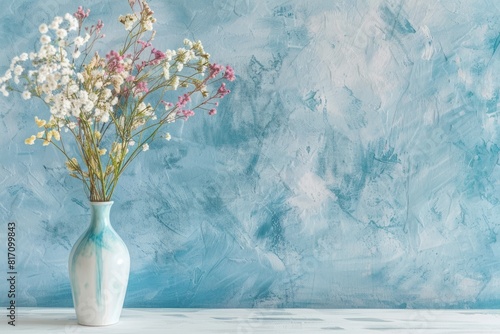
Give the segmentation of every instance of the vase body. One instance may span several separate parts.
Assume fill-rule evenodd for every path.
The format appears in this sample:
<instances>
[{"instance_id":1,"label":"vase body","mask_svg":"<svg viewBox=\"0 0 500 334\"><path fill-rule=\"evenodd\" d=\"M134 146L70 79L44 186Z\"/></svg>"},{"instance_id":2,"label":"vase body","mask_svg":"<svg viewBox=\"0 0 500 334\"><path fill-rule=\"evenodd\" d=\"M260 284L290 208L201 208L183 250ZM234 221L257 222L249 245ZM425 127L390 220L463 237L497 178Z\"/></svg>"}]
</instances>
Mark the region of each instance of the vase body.
<instances>
[{"instance_id":1,"label":"vase body","mask_svg":"<svg viewBox=\"0 0 500 334\"><path fill-rule=\"evenodd\" d=\"M91 219L89 227L80 237L74 245L71 251L68 265L74 305L78 323L82 325L93 326L104 326L118 323L123 306L128 281L130 266L130 258L128 250L125 244L110 224L110 210L113 202L91 202Z\"/></svg>"}]
</instances>

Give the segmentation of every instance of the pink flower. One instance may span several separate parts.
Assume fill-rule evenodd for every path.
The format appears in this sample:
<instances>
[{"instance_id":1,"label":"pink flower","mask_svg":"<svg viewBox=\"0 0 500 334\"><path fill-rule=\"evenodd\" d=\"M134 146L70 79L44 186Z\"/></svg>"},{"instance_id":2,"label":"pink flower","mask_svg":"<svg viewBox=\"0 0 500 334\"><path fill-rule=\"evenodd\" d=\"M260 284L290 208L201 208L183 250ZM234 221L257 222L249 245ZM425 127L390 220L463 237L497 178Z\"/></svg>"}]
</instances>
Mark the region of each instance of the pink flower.
<instances>
[{"instance_id":1,"label":"pink flower","mask_svg":"<svg viewBox=\"0 0 500 334\"><path fill-rule=\"evenodd\" d=\"M230 93L230 90L226 88L225 83L222 83L217 92L218 97L220 97L221 98Z\"/></svg>"},{"instance_id":2,"label":"pink flower","mask_svg":"<svg viewBox=\"0 0 500 334\"><path fill-rule=\"evenodd\" d=\"M208 79L212 79L216 77L223 69L223 66L218 64L213 63L215 64L210 64L209 69L210 69L210 73L208 77Z\"/></svg>"},{"instance_id":3,"label":"pink flower","mask_svg":"<svg viewBox=\"0 0 500 334\"><path fill-rule=\"evenodd\" d=\"M80 21L84 21L82 20L88 17L90 13L90 9L87 9L86 13L82 6L79 6L77 12L76 11L73 15Z\"/></svg>"},{"instance_id":4,"label":"pink flower","mask_svg":"<svg viewBox=\"0 0 500 334\"><path fill-rule=\"evenodd\" d=\"M154 56L154 59L150 61L150 64L155 65L159 64L161 61L162 60L166 58L166 54L161 51L154 48L153 48L151 52Z\"/></svg>"},{"instance_id":5,"label":"pink flower","mask_svg":"<svg viewBox=\"0 0 500 334\"><path fill-rule=\"evenodd\" d=\"M193 110L182 110L177 112L177 115L182 115L186 121L187 119L188 121L189 117L191 117L195 115L195 114Z\"/></svg>"},{"instance_id":6,"label":"pink flower","mask_svg":"<svg viewBox=\"0 0 500 334\"><path fill-rule=\"evenodd\" d=\"M113 50L111 50L106 56L106 58L108 62L108 70L111 72L118 73L122 73L120 72L124 71L124 66L123 61L124 57L119 55L119 53Z\"/></svg>"},{"instance_id":7,"label":"pink flower","mask_svg":"<svg viewBox=\"0 0 500 334\"><path fill-rule=\"evenodd\" d=\"M138 40L137 43L142 45L142 49L144 49L152 45L151 44L151 43L140 40Z\"/></svg>"},{"instance_id":8,"label":"pink flower","mask_svg":"<svg viewBox=\"0 0 500 334\"><path fill-rule=\"evenodd\" d=\"M149 64L145 61L142 61L141 64L137 65L136 66L137 72L140 72L143 68L147 66Z\"/></svg>"},{"instance_id":9,"label":"pink flower","mask_svg":"<svg viewBox=\"0 0 500 334\"><path fill-rule=\"evenodd\" d=\"M231 66L227 65L226 68L226 70L224 74L224 78L230 81L234 81L235 79L234 69Z\"/></svg>"},{"instance_id":10,"label":"pink flower","mask_svg":"<svg viewBox=\"0 0 500 334\"><path fill-rule=\"evenodd\" d=\"M214 108L213 108L208 112L209 116L210 114L211 116L216 114L217 112L218 111Z\"/></svg>"},{"instance_id":11,"label":"pink flower","mask_svg":"<svg viewBox=\"0 0 500 334\"><path fill-rule=\"evenodd\" d=\"M181 108L183 107L191 100L190 95L186 94L183 95L178 97L178 102L176 104L177 108Z\"/></svg>"},{"instance_id":12,"label":"pink flower","mask_svg":"<svg viewBox=\"0 0 500 334\"><path fill-rule=\"evenodd\" d=\"M126 79L127 82L133 82L135 80L135 76L131 75L129 75Z\"/></svg>"},{"instance_id":13,"label":"pink flower","mask_svg":"<svg viewBox=\"0 0 500 334\"><path fill-rule=\"evenodd\" d=\"M102 20L99 19L97 23L96 30L99 31L103 28L104 24Z\"/></svg>"},{"instance_id":14,"label":"pink flower","mask_svg":"<svg viewBox=\"0 0 500 334\"><path fill-rule=\"evenodd\" d=\"M147 86L147 82L143 81L141 81L137 83L134 91L134 95L136 95L142 92L147 93L149 91Z\"/></svg>"}]
</instances>

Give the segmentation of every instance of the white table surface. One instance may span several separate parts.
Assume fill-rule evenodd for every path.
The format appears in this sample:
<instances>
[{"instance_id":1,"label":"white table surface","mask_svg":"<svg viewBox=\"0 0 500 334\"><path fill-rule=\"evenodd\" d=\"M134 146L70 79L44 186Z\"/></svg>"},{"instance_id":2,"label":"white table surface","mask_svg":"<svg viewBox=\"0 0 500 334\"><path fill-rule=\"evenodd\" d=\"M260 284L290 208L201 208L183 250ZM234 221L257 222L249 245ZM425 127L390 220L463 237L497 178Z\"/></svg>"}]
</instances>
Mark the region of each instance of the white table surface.
<instances>
[{"instance_id":1,"label":"white table surface","mask_svg":"<svg viewBox=\"0 0 500 334\"><path fill-rule=\"evenodd\" d=\"M7 324L6 309L2 307L0 329L0 333L40 333L63 334L96 333L136 333L140 334L157 333L180 333L184 334L197 333L237 334L242 333L357 333L421 333L425 334L444 333L500 333L500 310L401 310L373 309L124 309L119 323L111 326L103 327L87 327L77 325L73 308L16 308L16 327Z\"/></svg>"}]
</instances>

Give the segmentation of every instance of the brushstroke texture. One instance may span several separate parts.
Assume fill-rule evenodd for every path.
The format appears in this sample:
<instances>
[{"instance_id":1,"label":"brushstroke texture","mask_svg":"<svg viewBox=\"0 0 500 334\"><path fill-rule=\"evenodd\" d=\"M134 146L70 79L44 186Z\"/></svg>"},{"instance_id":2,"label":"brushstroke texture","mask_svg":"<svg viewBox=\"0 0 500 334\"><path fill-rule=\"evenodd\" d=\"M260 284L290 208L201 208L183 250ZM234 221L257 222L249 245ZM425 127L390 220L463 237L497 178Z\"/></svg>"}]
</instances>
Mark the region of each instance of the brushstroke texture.
<instances>
[{"instance_id":1,"label":"brushstroke texture","mask_svg":"<svg viewBox=\"0 0 500 334\"><path fill-rule=\"evenodd\" d=\"M500 196L499 139L500 5L490 0L458 2L409 0L341 1L155 1L150 1L158 19L157 48L180 46L184 37L202 40L214 59L234 65L238 77L216 118L200 116L171 127L172 141L156 143L124 174L111 215L112 223L129 248L131 256L131 276L125 307L296 307L497 308L500 302ZM9 220L18 222L18 270L23 282L17 302L24 306L70 306L71 302L66 263L70 248L89 223L89 207L80 185L66 173L55 150L23 145L23 140L33 133L32 118L40 103L0 98L0 185L0 217L3 225ZM12 56L30 48L39 23L50 20L54 13L74 12L73 5L61 0L49 0L41 3L19 0L10 2L0 19L1 39L0 62L4 69ZM122 31L115 17L127 12L127 1L102 2L93 0L84 3L94 9L92 17L104 19L108 43L117 43ZM3 280L0 290L7 291ZM7 237L1 232L0 243Z\"/></svg>"}]
</instances>

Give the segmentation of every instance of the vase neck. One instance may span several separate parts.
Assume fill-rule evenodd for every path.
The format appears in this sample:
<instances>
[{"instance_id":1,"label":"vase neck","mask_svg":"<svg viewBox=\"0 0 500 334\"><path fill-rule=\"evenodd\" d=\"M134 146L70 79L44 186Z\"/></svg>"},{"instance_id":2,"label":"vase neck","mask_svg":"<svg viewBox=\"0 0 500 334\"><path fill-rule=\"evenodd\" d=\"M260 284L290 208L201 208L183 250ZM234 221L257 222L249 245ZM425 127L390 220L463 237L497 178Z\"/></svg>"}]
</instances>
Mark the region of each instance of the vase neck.
<instances>
[{"instance_id":1,"label":"vase neck","mask_svg":"<svg viewBox=\"0 0 500 334\"><path fill-rule=\"evenodd\" d=\"M100 233L104 229L110 227L110 213L111 207L113 204L112 200L111 202L90 202L91 208L91 216L90 229L95 233Z\"/></svg>"}]
</instances>

